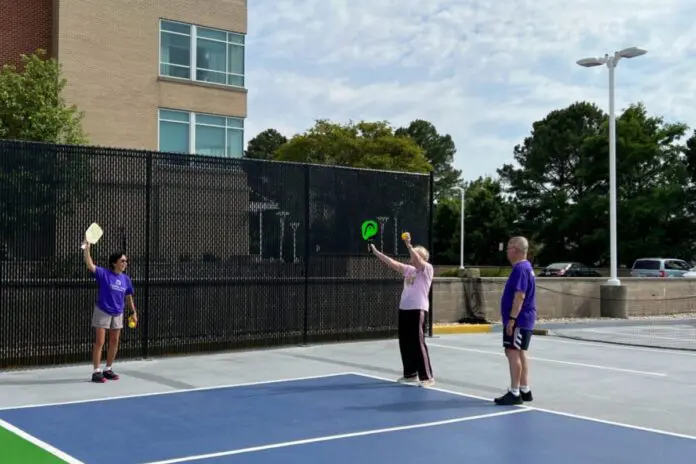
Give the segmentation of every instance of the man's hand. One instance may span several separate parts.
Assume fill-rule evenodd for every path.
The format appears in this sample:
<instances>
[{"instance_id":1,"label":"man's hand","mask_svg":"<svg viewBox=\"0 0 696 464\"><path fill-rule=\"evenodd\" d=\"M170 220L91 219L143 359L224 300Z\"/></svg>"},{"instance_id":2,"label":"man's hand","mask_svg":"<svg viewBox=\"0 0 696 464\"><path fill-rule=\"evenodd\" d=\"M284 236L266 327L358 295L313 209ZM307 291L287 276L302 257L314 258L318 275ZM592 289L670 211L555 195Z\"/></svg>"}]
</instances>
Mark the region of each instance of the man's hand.
<instances>
[{"instance_id":1,"label":"man's hand","mask_svg":"<svg viewBox=\"0 0 696 464\"><path fill-rule=\"evenodd\" d=\"M130 319L132 319L137 325L138 320L137 313L138 312L134 310L131 312Z\"/></svg>"},{"instance_id":2,"label":"man's hand","mask_svg":"<svg viewBox=\"0 0 696 464\"><path fill-rule=\"evenodd\" d=\"M506 327L506 332L508 336L512 336L514 329L516 320L510 319L507 324Z\"/></svg>"}]
</instances>

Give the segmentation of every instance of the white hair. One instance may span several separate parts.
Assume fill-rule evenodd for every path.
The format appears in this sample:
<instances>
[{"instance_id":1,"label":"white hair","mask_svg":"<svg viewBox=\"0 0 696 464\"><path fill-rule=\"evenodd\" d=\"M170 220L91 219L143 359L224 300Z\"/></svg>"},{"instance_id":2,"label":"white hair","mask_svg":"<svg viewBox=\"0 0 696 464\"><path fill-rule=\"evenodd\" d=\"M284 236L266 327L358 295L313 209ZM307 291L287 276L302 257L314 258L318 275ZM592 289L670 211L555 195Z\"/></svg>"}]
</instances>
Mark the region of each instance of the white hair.
<instances>
[{"instance_id":1,"label":"white hair","mask_svg":"<svg viewBox=\"0 0 696 464\"><path fill-rule=\"evenodd\" d=\"M429 259L429 253L427 249L425 247L418 245L413 248L422 258L423 260L428 261Z\"/></svg>"},{"instance_id":2,"label":"white hair","mask_svg":"<svg viewBox=\"0 0 696 464\"><path fill-rule=\"evenodd\" d=\"M524 253L528 253L529 245L528 241L525 237L521 236L517 236L515 237L514 237L509 240L509 244L511 244L520 251Z\"/></svg>"}]
</instances>

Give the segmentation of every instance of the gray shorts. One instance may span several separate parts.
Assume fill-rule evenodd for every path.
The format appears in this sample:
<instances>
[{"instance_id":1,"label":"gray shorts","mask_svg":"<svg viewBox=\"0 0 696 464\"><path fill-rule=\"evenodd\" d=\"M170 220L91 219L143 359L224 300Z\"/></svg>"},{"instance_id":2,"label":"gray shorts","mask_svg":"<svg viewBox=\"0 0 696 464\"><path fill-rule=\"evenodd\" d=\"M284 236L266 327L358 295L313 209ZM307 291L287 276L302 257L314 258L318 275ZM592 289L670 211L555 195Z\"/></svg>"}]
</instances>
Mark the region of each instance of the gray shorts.
<instances>
[{"instance_id":1,"label":"gray shorts","mask_svg":"<svg viewBox=\"0 0 696 464\"><path fill-rule=\"evenodd\" d=\"M92 327L98 328L111 329L123 329L123 324L124 314L122 313L117 316L112 316L102 311L99 307L95 305L93 312L92 321Z\"/></svg>"}]
</instances>

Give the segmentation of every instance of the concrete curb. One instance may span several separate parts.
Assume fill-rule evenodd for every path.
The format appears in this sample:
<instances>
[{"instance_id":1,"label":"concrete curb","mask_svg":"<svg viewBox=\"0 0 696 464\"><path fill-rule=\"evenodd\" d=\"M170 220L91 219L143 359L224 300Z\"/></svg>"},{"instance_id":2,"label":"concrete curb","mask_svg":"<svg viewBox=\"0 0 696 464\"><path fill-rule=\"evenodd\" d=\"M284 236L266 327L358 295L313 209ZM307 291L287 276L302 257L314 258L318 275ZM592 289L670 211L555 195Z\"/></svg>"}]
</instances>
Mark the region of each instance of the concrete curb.
<instances>
[{"instance_id":1,"label":"concrete curb","mask_svg":"<svg viewBox=\"0 0 696 464\"><path fill-rule=\"evenodd\" d=\"M492 324L467 324L445 325L439 325L433 324L433 334L459 334L482 333L490 333L492 330Z\"/></svg>"},{"instance_id":2,"label":"concrete curb","mask_svg":"<svg viewBox=\"0 0 696 464\"><path fill-rule=\"evenodd\" d=\"M451 324L441 325L433 324L433 334L461 334L484 333L489 333L494 332L494 324ZM549 329L539 328L535 328L533 331L533 335L545 336L549 334ZM503 329L501 327L498 331Z\"/></svg>"}]
</instances>

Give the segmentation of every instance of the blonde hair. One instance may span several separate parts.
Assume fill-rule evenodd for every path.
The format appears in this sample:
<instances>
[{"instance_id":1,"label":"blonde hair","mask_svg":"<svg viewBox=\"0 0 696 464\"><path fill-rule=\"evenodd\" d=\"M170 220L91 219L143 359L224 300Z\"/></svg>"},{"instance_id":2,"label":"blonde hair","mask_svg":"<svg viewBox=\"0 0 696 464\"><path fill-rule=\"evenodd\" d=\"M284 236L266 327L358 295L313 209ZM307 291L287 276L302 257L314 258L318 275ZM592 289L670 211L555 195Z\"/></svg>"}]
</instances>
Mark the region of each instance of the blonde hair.
<instances>
[{"instance_id":1,"label":"blonde hair","mask_svg":"<svg viewBox=\"0 0 696 464\"><path fill-rule=\"evenodd\" d=\"M413 246L414 252L415 251L420 255L422 259L426 261L426 262L429 261L429 255L430 257L428 250L424 247L419 245L414 247Z\"/></svg>"}]
</instances>

